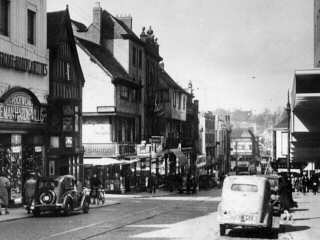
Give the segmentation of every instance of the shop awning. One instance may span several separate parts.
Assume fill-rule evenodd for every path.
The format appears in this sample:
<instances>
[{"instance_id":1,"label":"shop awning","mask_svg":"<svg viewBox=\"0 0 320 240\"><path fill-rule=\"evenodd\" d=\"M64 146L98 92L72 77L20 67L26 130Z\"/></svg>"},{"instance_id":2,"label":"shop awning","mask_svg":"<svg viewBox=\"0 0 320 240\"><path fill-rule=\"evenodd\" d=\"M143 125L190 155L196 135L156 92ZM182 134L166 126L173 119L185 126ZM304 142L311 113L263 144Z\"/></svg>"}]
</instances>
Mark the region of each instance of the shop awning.
<instances>
[{"instance_id":1,"label":"shop awning","mask_svg":"<svg viewBox=\"0 0 320 240\"><path fill-rule=\"evenodd\" d=\"M111 165L121 164L122 162L122 160L118 160L113 158L84 158L83 161L84 161L84 165L104 166Z\"/></svg>"},{"instance_id":2,"label":"shop awning","mask_svg":"<svg viewBox=\"0 0 320 240\"><path fill-rule=\"evenodd\" d=\"M188 164L188 160L184 153L178 149L169 149L168 152L170 152L174 154L178 160L179 164L183 166L183 165L187 165Z\"/></svg>"}]
</instances>

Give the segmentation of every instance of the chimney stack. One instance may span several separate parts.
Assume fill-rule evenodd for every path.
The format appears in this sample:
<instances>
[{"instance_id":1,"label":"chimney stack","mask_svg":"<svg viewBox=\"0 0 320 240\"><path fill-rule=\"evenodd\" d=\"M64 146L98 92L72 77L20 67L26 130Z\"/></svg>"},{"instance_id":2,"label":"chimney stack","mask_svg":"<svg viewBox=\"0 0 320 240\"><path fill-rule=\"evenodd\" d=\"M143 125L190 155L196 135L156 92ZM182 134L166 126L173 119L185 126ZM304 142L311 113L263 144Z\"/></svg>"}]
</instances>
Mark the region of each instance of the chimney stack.
<instances>
[{"instance_id":1,"label":"chimney stack","mask_svg":"<svg viewBox=\"0 0 320 240\"><path fill-rule=\"evenodd\" d=\"M132 21L133 23L132 16L130 15L117 15L116 18L123 22L131 31L132 29Z\"/></svg>"},{"instance_id":2,"label":"chimney stack","mask_svg":"<svg viewBox=\"0 0 320 240\"><path fill-rule=\"evenodd\" d=\"M95 2L93 9L93 25L94 25L100 29L101 25L101 17L102 9L100 5L100 2Z\"/></svg>"}]
</instances>

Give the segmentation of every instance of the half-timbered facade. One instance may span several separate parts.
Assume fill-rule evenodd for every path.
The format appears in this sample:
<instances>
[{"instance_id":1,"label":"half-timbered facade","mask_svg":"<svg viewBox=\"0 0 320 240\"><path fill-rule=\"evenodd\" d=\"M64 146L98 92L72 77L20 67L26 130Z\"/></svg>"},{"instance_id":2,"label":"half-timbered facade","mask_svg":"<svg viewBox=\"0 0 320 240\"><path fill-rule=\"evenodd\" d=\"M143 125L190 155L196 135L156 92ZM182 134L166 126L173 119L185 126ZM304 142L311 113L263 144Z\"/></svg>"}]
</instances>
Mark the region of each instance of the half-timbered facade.
<instances>
[{"instance_id":1,"label":"half-timbered facade","mask_svg":"<svg viewBox=\"0 0 320 240\"><path fill-rule=\"evenodd\" d=\"M50 69L49 73L50 85L50 94L48 100L49 107L48 110L48 165L46 171L49 176L68 174L72 174L78 179L82 179L83 175L83 154L81 136L82 95L82 88L84 83L84 79L79 61L72 29L68 8L66 11L52 12L47 14L48 20L48 47L50 51Z\"/></svg>"}]
</instances>

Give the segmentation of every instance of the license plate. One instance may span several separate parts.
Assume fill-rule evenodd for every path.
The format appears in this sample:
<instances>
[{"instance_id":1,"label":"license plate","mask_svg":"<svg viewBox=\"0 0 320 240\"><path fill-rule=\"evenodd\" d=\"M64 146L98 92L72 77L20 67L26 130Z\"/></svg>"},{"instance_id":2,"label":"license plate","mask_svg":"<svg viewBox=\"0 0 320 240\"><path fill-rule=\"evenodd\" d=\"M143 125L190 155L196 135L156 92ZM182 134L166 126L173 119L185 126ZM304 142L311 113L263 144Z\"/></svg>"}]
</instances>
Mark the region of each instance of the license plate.
<instances>
[{"instance_id":1,"label":"license plate","mask_svg":"<svg viewBox=\"0 0 320 240\"><path fill-rule=\"evenodd\" d=\"M241 215L240 220L242 223L249 223L253 222L253 216L251 215Z\"/></svg>"}]
</instances>

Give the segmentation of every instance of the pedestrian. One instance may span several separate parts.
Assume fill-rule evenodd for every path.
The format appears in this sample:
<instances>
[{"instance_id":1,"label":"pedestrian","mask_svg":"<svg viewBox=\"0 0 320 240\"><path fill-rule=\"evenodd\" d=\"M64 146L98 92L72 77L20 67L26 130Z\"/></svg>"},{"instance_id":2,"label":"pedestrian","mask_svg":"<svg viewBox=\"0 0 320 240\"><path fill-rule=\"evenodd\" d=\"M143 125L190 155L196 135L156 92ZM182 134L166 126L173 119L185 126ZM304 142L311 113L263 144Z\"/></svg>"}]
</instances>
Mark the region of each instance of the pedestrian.
<instances>
[{"instance_id":1,"label":"pedestrian","mask_svg":"<svg viewBox=\"0 0 320 240\"><path fill-rule=\"evenodd\" d=\"M312 190L314 195L316 195L317 191L318 191L319 181L318 177L314 174L313 174L310 180L310 182L312 186Z\"/></svg>"},{"instance_id":2,"label":"pedestrian","mask_svg":"<svg viewBox=\"0 0 320 240\"><path fill-rule=\"evenodd\" d=\"M97 175L95 172L90 180L90 189L91 187L90 195L93 204L97 204L99 193L99 189L101 186L101 182L97 176Z\"/></svg>"},{"instance_id":3,"label":"pedestrian","mask_svg":"<svg viewBox=\"0 0 320 240\"><path fill-rule=\"evenodd\" d=\"M145 178L145 191L148 192L149 186L149 178L147 175Z\"/></svg>"},{"instance_id":4,"label":"pedestrian","mask_svg":"<svg viewBox=\"0 0 320 240\"><path fill-rule=\"evenodd\" d=\"M281 213L282 211L284 214L284 220L290 220L292 219L292 215L290 213L291 202L289 189L290 185L285 177L281 177L279 180L279 196Z\"/></svg>"},{"instance_id":5,"label":"pedestrian","mask_svg":"<svg viewBox=\"0 0 320 240\"><path fill-rule=\"evenodd\" d=\"M37 181L36 178L36 174L33 172L31 172L28 177L29 178L25 181L24 188L24 199L26 204L26 208L28 213L29 214L31 210L31 206L34 199L36 186Z\"/></svg>"},{"instance_id":6,"label":"pedestrian","mask_svg":"<svg viewBox=\"0 0 320 240\"><path fill-rule=\"evenodd\" d=\"M156 193L157 183L157 178L155 174L152 174L151 177L151 185L150 183L151 187L151 193L154 194Z\"/></svg>"},{"instance_id":7,"label":"pedestrian","mask_svg":"<svg viewBox=\"0 0 320 240\"><path fill-rule=\"evenodd\" d=\"M308 190L309 179L308 178L306 175L303 175L302 178L302 192L305 194Z\"/></svg>"},{"instance_id":8,"label":"pedestrian","mask_svg":"<svg viewBox=\"0 0 320 240\"><path fill-rule=\"evenodd\" d=\"M2 213L2 207L6 208L5 209L5 214L9 214L8 207L9 200L8 197L8 190L10 187L10 182L8 178L2 174L1 173L0 180L0 216Z\"/></svg>"}]
</instances>

